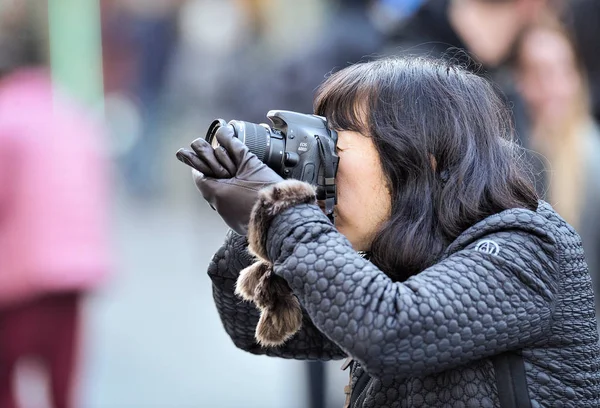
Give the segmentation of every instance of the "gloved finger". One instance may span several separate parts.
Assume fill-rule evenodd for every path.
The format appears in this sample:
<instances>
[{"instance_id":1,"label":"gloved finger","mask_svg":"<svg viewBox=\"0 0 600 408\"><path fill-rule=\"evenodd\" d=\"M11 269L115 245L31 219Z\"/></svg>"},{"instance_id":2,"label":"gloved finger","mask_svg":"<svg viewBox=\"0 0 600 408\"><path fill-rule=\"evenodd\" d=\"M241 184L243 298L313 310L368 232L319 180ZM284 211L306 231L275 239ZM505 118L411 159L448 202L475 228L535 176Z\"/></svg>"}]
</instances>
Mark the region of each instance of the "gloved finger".
<instances>
[{"instance_id":1,"label":"gloved finger","mask_svg":"<svg viewBox=\"0 0 600 408\"><path fill-rule=\"evenodd\" d=\"M210 167L207 165L193 152L182 148L177 151L176 156L178 160L203 174L208 177L214 177L214 174Z\"/></svg>"},{"instance_id":2,"label":"gloved finger","mask_svg":"<svg viewBox=\"0 0 600 408\"><path fill-rule=\"evenodd\" d=\"M221 165L233 176L237 173L237 167L225 149L221 146L214 149L215 156Z\"/></svg>"},{"instance_id":3,"label":"gloved finger","mask_svg":"<svg viewBox=\"0 0 600 408\"><path fill-rule=\"evenodd\" d=\"M220 145L226 150L229 156L233 161L237 168L241 163L245 156L248 151L248 147L236 136L235 130L232 125L226 125L228 126L223 126L216 131L215 136Z\"/></svg>"},{"instance_id":4,"label":"gloved finger","mask_svg":"<svg viewBox=\"0 0 600 408\"><path fill-rule=\"evenodd\" d=\"M196 154L205 164L209 166L213 173L215 178L231 178L236 173L232 174L224 167L223 167L215 155L213 147L203 138L200 138L193 141L191 145L192 148Z\"/></svg>"}]
</instances>

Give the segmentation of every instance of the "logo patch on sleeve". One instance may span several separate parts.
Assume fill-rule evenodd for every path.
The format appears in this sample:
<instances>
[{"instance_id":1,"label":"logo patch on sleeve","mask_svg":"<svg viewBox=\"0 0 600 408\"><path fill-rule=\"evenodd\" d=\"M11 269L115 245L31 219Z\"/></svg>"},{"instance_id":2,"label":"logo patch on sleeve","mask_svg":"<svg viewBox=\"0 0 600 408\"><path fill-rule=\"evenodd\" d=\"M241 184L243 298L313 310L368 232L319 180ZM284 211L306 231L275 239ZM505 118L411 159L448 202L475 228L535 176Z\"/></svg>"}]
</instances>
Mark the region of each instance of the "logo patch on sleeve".
<instances>
[{"instance_id":1,"label":"logo patch on sleeve","mask_svg":"<svg viewBox=\"0 0 600 408\"><path fill-rule=\"evenodd\" d=\"M499 245L495 242L491 240L484 240L479 242L478 242L475 248L475 250L486 253L494 255L498 254L500 249Z\"/></svg>"}]
</instances>

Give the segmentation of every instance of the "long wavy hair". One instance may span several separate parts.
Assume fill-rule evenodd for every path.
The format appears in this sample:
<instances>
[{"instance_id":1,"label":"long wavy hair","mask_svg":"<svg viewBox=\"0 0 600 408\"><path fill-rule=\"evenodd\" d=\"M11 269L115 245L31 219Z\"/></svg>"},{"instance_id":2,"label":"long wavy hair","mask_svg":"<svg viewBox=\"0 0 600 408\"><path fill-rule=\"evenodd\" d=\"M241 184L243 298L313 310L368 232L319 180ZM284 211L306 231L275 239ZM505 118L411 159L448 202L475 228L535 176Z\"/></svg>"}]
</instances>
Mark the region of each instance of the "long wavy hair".
<instances>
[{"instance_id":1,"label":"long wavy hair","mask_svg":"<svg viewBox=\"0 0 600 408\"><path fill-rule=\"evenodd\" d=\"M536 209L539 201L532 181L523 165L521 150L515 143L511 115L494 88L488 81L450 62L419 57L383 58L353 65L328 77L318 90L314 102L314 113L326 117L331 129L356 131L372 138L378 152L392 202L391 218L380 228L371 246L370 259L394 280L403 281L435 263L450 243L469 227L489 216L510 208Z\"/></svg>"}]
</instances>

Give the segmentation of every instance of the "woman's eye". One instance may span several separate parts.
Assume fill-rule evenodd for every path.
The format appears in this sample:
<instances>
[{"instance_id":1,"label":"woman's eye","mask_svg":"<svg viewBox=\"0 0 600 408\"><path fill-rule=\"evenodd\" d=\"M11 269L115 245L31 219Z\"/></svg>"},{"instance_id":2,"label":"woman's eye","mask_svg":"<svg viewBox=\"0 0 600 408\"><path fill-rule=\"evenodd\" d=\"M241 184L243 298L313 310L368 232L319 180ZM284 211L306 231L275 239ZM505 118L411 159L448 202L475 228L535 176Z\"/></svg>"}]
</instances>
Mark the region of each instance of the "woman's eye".
<instances>
[{"instance_id":1,"label":"woman's eye","mask_svg":"<svg viewBox=\"0 0 600 408\"><path fill-rule=\"evenodd\" d=\"M336 146L336 151L339 152L344 151L344 149L342 149L338 146Z\"/></svg>"}]
</instances>

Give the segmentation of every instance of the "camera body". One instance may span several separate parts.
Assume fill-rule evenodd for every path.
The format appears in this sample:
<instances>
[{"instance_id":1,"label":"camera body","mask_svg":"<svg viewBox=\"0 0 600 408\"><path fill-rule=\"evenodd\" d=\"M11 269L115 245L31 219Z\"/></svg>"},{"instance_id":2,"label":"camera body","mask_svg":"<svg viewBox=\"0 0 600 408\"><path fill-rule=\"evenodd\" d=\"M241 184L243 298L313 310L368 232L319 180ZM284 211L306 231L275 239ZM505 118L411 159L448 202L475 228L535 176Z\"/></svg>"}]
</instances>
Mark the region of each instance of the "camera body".
<instances>
[{"instance_id":1,"label":"camera body","mask_svg":"<svg viewBox=\"0 0 600 408\"><path fill-rule=\"evenodd\" d=\"M260 141L260 135L253 137L252 131L248 131L248 122L236 121L228 122L234 127L239 138L266 164L284 178L293 178L317 185L320 166L320 156L319 141L328 144L328 148L336 158L335 147L337 143L337 132L328 129L326 119L315 115L309 115L290 111L276 110L270 110L267 115L272 123L272 127L261 124L267 130ZM260 153L264 150L262 157ZM335 166L337 171L337 160Z\"/></svg>"},{"instance_id":2,"label":"camera body","mask_svg":"<svg viewBox=\"0 0 600 408\"><path fill-rule=\"evenodd\" d=\"M332 210L336 200L335 181L339 159L336 152L337 132L328 128L326 119L320 116L282 110L270 110L267 115L273 126L236 120L232 120L228 123L233 126L237 137L263 162L285 179L291 178L307 182L317 187L317 199L326 201L326 206ZM211 125L206 136L207 141L216 147L216 140L213 135L219 127L225 125L225 121L217 119Z\"/></svg>"}]
</instances>

